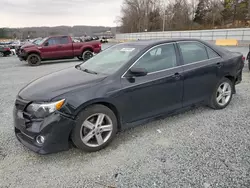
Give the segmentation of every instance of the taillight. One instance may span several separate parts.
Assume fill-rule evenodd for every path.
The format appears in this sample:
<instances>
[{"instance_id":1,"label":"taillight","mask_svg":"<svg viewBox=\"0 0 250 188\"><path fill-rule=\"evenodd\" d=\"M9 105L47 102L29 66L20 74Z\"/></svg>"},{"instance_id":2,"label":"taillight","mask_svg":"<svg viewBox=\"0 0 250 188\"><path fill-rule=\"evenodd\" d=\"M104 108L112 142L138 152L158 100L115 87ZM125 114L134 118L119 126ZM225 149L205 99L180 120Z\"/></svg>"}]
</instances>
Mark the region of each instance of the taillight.
<instances>
[{"instance_id":1,"label":"taillight","mask_svg":"<svg viewBox=\"0 0 250 188\"><path fill-rule=\"evenodd\" d=\"M243 55L242 58L243 63L244 63L246 59Z\"/></svg>"},{"instance_id":2,"label":"taillight","mask_svg":"<svg viewBox=\"0 0 250 188\"><path fill-rule=\"evenodd\" d=\"M4 48L4 50L9 51L10 51L10 48Z\"/></svg>"},{"instance_id":3,"label":"taillight","mask_svg":"<svg viewBox=\"0 0 250 188\"><path fill-rule=\"evenodd\" d=\"M99 44L98 47L101 48L101 44Z\"/></svg>"}]
</instances>

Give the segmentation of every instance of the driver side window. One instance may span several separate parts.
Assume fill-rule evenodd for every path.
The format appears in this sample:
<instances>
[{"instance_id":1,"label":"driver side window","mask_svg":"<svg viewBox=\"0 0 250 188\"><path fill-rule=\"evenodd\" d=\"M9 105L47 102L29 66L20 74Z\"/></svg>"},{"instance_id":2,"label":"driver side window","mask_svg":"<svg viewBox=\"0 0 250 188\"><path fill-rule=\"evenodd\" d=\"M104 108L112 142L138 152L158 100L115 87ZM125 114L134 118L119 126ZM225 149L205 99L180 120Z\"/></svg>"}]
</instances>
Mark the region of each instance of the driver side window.
<instances>
[{"instance_id":1,"label":"driver side window","mask_svg":"<svg viewBox=\"0 0 250 188\"><path fill-rule=\"evenodd\" d=\"M149 51L141 57L133 67L136 68L143 68L147 70L149 74L150 73L155 72L167 69L172 68L177 66L176 54L174 44L164 44L166 45L161 45L154 48Z\"/></svg>"},{"instance_id":2,"label":"driver side window","mask_svg":"<svg viewBox=\"0 0 250 188\"><path fill-rule=\"evenodd\" d=\"M49 44L46 46L51 46L60 44L60 40L57 39L59 38L52 38L48 39L46 43Z\"/></svg>"}]
</instances>

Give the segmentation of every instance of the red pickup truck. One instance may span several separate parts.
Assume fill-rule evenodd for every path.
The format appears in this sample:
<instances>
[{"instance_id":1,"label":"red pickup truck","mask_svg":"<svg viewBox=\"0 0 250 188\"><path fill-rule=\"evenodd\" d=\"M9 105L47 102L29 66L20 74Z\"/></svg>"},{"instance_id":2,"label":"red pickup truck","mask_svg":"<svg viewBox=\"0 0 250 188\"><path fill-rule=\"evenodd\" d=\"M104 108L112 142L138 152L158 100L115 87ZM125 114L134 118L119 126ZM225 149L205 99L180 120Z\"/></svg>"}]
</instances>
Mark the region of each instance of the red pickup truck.
<instances>
[{"instance_id":1,"label":"red pickup truck","mask_svg":"<svg viewBox=\"0 0 250 188\"><path fill-rule=\"evenodd\" d=\"M18 53L18 56L21 61L27 61L29 65L34 66L40 65L41 61L50 60L67 59L71 59L76 57L80 60L86 61L88 59L92 57L94 53L99 53L101 50L101 44L99 41L81 42L74 43L71 37L69 36L52 36L43 39L38 42L34 44L29 44L23 45L20 49Z\"/></svg>"}]
</instances>

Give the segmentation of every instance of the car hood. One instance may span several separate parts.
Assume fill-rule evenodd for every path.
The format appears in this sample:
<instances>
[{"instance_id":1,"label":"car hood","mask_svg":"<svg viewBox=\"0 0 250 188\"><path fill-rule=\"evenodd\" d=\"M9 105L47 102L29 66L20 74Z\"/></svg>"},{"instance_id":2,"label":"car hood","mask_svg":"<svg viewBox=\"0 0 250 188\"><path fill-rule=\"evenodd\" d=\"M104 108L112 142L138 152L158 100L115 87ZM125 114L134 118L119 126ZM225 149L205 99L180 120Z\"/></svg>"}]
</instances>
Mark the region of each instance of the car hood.
<instances>
[{"instance_id":1,"label":"car hood","mask_svg":"<svg viewBox=\"0 0 250 188\"><path fill-rule=\"evenodd\" d=\"M20 91L18 95L18 97L19 97L25 100L32 101L49 101L54 98L60 95L76 89L85 87L90 87L95 85L107 77L104 75L99 74L97 75L84 72L73 67L56 72L37 79L30 83L22 89Z\"/></svg>"},{"instance_id":2,"label":"car hood","mask_svg":"<svg viewBox=\"0 0 250 188\"><path fill-rule=\"evenodd\" d=\"M22 49L26 48L35 47L36 45L32 43L24 43L26 44L22 45L21 49L22 47Z\"/></svg>"}]
</instances>

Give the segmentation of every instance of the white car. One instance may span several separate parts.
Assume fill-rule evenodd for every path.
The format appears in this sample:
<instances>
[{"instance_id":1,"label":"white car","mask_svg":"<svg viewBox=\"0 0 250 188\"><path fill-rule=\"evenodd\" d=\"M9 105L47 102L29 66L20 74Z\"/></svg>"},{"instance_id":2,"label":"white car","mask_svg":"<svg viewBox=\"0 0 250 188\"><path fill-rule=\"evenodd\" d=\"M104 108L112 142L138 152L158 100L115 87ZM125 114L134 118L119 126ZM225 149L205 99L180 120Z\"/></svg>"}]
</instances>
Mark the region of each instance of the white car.
<instances>
[{"instance_id":1,"label":"white car","mask_svg":"<svg viewBox=\"0 0 250 188\"><path fill-rule=\"evenodd\" d=\"M16 50L15 49L11 49L11 53L12 55L16 55Z\"/></svg>"},{"instance_id":2,"label":"white car","mask_svg":"<svg viewBox=\"0 0 250 188\"><path fill-rule=\"evenodd\" d=\"M16 41L11 41L9 45L10 48L13 49L14 49L21 45L21 44L20 40L14 40Z\"/></svg>"}]
</instances>

